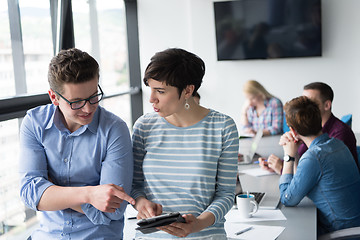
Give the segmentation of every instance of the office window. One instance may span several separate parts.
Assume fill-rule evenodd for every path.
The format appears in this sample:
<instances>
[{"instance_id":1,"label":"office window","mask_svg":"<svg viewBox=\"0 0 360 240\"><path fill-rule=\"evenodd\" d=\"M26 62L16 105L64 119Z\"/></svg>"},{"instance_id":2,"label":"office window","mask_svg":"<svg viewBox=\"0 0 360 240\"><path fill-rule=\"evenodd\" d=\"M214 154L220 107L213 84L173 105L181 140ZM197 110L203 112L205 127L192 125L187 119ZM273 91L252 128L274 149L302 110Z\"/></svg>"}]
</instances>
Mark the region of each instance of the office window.
<instances>
[{"instance_id":1,"label":"office window","mask_svg":"<svg viewBox=\"0 0 360 240\"><path fill-rule=\"evenodd\" d=\"M105 95L109 95L129 90L128 62L127 47L125 14L125 10L123 1L115 0L100 1L90 0L78 0L72 2L74 24L75 46L80 49L85 51L92 55L100 63L100 83ZM104 100L102 105L116 114L126 121L129 127L131 127L130 98L128 95Z\"/></svg>"},{"instance_id":2,"label":"office window","mask_svg":"<svg viewBox=\"0 0 360 240\"><path fill-rule=\"evenodd\" d=\"M18 119L11 120L0 122L0 142L1 146L0 151L0 226L0 239L16 239L16 235L20 239L27 239L23 234L26 234L26 229L32 225L29 223L36 223L36 218L34 213L35 212L25 208L19 197L19 177L18 173L19 159L19 135L18 128L19 124Z\"/></svg>"},{"instance_id":3,"label":"office window","mask_svg":"<svg viewBox=\"0 0 360 240\"><path fill-rule=\"evenodd\" d=\"M19 2L21 21L23 45L25 62L27 93L35 94L46 93L49 88L47 77L48 65L53 55L53 48L51 27L50 6L49 0L35 0L37 1L20 0Z\"/></svg>"},{"instance_id":4,"label":"office window","mask_svg":"<svg viewBox=\"0 0 360 240\"><path fill-rule=\"evenodd\" d=\"M8 7L7 0L0 0L0 33L1 31L0 38L0 86L1 84L0 93L0 98L5 97L11 96L15 95L15 90L14 73L12 53L11 44L11 40L9 22Z\"/></svg>"}]
</instances>

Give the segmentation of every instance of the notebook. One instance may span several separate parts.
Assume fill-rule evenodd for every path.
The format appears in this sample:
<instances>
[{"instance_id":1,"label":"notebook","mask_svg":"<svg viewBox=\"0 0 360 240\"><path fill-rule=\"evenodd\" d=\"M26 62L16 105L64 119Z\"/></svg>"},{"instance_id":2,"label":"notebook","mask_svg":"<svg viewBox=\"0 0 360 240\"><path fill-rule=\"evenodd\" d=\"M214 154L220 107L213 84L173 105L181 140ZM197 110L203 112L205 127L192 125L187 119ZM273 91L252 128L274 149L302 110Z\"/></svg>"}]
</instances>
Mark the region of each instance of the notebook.
<instances>
[{"instance_id":1,"label":"notebook","mask_svg":"<svg viewBox=\"0 0 360 240\"><path fill-rule=\"evenodd\" d=\"M256 160L257 160L258 157L260 157L260 155L256 154L256 149L257 151L260 142L263 136L263 129L259 129L256 134L253 138L252 142L249 149L248 153L243 154L243 162L240 162L240 164L247 164L251 163Z\"/></svg>"}]
</instances>

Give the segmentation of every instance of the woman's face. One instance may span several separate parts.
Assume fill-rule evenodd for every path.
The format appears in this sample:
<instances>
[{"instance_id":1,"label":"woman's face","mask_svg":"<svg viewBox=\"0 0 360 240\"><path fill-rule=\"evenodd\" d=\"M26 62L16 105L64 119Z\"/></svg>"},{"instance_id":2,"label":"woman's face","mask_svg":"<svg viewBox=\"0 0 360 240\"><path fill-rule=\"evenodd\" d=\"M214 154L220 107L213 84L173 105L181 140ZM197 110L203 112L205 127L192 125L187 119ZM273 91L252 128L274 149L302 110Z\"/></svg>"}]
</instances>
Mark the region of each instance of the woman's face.
<instances>
[{"instance_id":1,"label":"woman's face","mask_svg":"<svg viewBox=\"0 0 360 240\"><path fill-rule=\"evenodd\" d=\"M148 84L151 89L151 93L149 101L152 103L155 112L156 112L162 117L166 117L184 110L184 106L185 102L184 91L179 98L178 89L175 87L166 85L166 83L164 82L157 81L153 79L149 79Z\"/></svg>"},{"instance_id":2,"label":"woman's face","mask_svg":"<svg viewBox=\"0 0 360 240\"><path fill-rule=\"evenodd\" d=\"M264 101L264 100L261 95L258 95L246 93L244 94L247 100L249 101L250 105L250 106L254 107L258 105L263 103Z\"/></svg>"}]
</instances>

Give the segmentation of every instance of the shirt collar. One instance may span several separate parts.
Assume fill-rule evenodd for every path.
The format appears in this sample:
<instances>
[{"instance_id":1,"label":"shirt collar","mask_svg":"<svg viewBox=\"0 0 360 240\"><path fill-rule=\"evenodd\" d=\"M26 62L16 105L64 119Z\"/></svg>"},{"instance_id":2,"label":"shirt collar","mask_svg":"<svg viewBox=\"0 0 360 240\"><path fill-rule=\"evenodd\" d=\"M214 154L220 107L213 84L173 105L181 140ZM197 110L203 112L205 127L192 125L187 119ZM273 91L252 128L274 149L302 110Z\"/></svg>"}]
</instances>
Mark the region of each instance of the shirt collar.
<instances>
[{"instance_id":1,"label":"shirt collar","mask_svg":"<svg viewBox=\"0 0 360 240\"><path fill-rule=\"evenodd\" d=\"M267 108L269 104L270 99L265 99L264 102L264 106Z\"/></svg>"},{"instance_id":2,"label":"shirt collar","mask_svg":"<svg viewBox=\"0 0 360 240\"><path fill-rule=\"evenodd\" d=\"M336 118L331 112L331 115L327 121L324 125L322 129L323 132L329 132L333 124L336 119Z\"/></svg>"},{"instance_id":3,"label":"shirt collar","mask_svg":"<svg viewBox=\"0 0 360 240\"><path fill-rule=\"evenodd\" d=\"M322 134L313 140L309 147L310 148L315 145L316 145L321 142L324 142L329 139L329 137L327 133L324 133Z\"/></svg>"},{"instance_id":4,"label":"shirt collar","mask_svg":"<svg viewBox=\"0 0 360 240\"><path fill-rule=\"evenodd\" d=\"M54 125L61 131L65 131L67 130L61 120L61 114L58 106L55 107L55 110L52 116L45 129L49 129ZM100 109L102 107L98 106L96 110L92 121L90 124L83 126L79 129L77 129L81 131L76 131L73 133L78 133L77 135L82 133L87 129L88 129L94 134L96 134L98 126L99 121Z\"/></svg>"}]
</instances>

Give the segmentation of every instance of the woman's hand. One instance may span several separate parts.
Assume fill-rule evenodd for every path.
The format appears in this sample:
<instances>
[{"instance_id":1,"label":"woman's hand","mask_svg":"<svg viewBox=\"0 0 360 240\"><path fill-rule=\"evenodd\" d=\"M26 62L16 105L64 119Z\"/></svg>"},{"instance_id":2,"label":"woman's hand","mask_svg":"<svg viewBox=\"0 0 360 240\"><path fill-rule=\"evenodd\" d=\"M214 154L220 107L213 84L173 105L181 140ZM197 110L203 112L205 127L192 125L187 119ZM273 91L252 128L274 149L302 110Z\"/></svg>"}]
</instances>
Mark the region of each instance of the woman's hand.
<instances>
[{"instance_id":1,"label":"woman's hand","mask_svg":"<svg viewBox=\"0 0 360 240\"><path fill-rule=\"evenodd\" d=\"M144 197L139 197L136 199L136 203L134 206L137 211L138 211L137 219L143 219L160 215L162 214L162 205L152 202L148 200Z\"/></svg>"},{"instance_id":2,"label":"woman's hand","mask_svg":"<svg viewBox=\"0 0 360 240\"><path fill-rule=\"evenodd\" d=\"M274 170L268 166L268 161L264 158L260 157L258 158L259 164L259 165L262 169L272 172L274 172Z\"/></svg>"},{"instance_id":3,"label":"woman's hand","mask_svg":"<svg viewBox=\"0 0 360 240\"><path fill-rule=\"evenodd\" d=\"M207 227L215 223L215 217L212 213L208 212L203 212L202 214L197 217L191 214L185 214L181 216L186 219L186 223L180 223L176 222L166 226L160 227L158 229L162 230L172 235L179 237L185 237L192 233L198 232Z\"/></svg>"},{"instance_id":4,"label":"woman's hand","mask_svg":"<svg viewBox=\"0 0 360 240\"><path fill-rule=\"evenodd\" d=\"M185 214L181 216L184 217L186 221L186 223L182 223L176 222L166 226L161 227L157 228L172 235L179 237L185 237L192 233L197 232L198 232L202 229L198 227L201 225L199 221L194 215L190 214Z\"/></svg>"},{"instance_id":5,"label":"woman's hand","mask_svg":"<svg viewBox=\"0 0 360 240\"><path fill-rule=\"evenodd\" d=\"M267 162L267 166L274 171L279 175L281 175L281 173L283 166L283 161L278 157L273 154L271 154L268 158Z\"/></svg>"}]
</instances>

